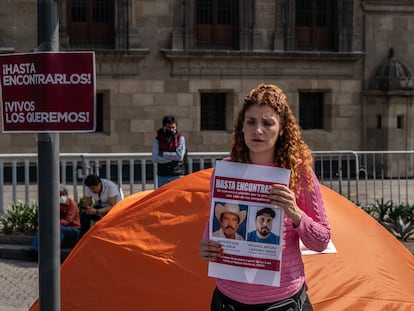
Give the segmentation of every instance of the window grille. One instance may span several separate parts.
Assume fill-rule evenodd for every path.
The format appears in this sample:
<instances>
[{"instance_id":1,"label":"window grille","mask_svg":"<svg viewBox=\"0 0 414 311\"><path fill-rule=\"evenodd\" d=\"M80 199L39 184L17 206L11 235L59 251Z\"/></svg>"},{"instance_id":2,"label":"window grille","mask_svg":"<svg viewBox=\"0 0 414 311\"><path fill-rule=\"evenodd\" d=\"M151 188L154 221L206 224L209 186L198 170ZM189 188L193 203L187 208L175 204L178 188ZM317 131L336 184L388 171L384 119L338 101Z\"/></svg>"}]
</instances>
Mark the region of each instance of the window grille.
<instances>
[{"instance_id":1,"label":"window grille","mask_svg":"<svg viewBox=\"0 0 414 311\"><path fill-rule=\"evenodd\" d=\"M399 129L403 129L404 127L404 116L402 115L397 115L397 126L395 126Z\"/></svg>"},{"instance_id":2,"label":"window grille","mask_svg":"<svg viewBox=\"0 0 414 311\"><path fill-rule=\"evenodd\" d=\"M323 119L324 121L324 93L318 92L301 92L299 95L299 123L302 129L306 130L309 129L324 129Z\"/></svg>"},{"instance_id":3,"label":"window grille","mask_svg":"<svg viewBox=\"0 0 414 311\"><path fill-rule=\"evenodd\" d=\"M196 0L196 7L195 21L196 27L196 42L197 48L226 49L238 49L238 35L239 31L238 20L238 1L234 0Z\"/></svg>"},{"instance_id":4,"label":"window grille","mask_svg":"<svg viewBox=\"0 0 414 311\"><path fill-rule=\"evenodd\" d=\"M201 113L200 117L201 123L201 130L226 130L226 93L201 93L200 97L201 107L200 111Z\"/></svg>"},{"instance_id":5,"label":"window grille","mask_svg":"<svg viewBox=\"0 0 414 311\"><path fill-rule=\"evenodd\" d=\"M115 40L114 25L115 15L114 17L115 0L68 0L67 21L69 44L71 49L113 49L115 46Z\"/></svg>"},{"instance_id":6,"label":"window grille","mask_svg":"<svg viewBox=\"0 0 414 311\"><path fill-rule=\"evenodd\" d=\"M334 37L336 30L336 1L328 0L296 0L296 48L300 50L334 50L336 49Z\"/></svg>"},{"instance_id":7,"label":"window grille","mask_svg":"<svg viewBox=\"0 0 414 311\"><path fill-rule=\"evenodd\" d=\"M376 126L377 129L381 129L382 127L382 117L381 115L377 115L377 119Z\"/></svg>"},{"instance_id":8,"label":"window grille","mask_svg":"<svg viewBox=\"0 0 414 311\"><path fill-rule=\"evenodd\" d=\"M96 93L96 128L95 132L99 132L100 133L104 132L104 93L98 93L100 92Z\"/></svg>"}]
</instances>

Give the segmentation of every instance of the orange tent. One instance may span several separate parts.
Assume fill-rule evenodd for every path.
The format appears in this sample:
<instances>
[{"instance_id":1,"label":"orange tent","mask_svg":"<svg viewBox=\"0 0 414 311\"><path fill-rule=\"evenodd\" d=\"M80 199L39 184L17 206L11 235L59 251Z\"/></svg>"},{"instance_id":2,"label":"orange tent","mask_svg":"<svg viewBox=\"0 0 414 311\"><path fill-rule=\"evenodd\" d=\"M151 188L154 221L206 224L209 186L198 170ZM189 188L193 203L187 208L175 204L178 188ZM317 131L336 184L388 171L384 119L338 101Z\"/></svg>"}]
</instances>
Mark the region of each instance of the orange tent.
<instances>
[{"instance_id":1,"label":"orange tent","mask_svg":"<svg viewBox=\"0 0 414 311\"><path fill-rule=\"evenodd\" d=\"M207 276L207 263L201 260L197 250L209 212L209 183L211 169L194 173L166 185L155 191L147 191L129 196L114 207L108 215L96 224L91 229L75 247L61 267L61 309L81 311L100 310L209 310L211 295L215 281ZM332 240L338 252L334 254L303 255L309 288L309 295L316 311L368 310L414 310L414 256L397 240L372 218L349 201L326 187L322 187L323 195L332 230ZM38 300L29 310L38 310Z\"/></svg>"}]
</instances>

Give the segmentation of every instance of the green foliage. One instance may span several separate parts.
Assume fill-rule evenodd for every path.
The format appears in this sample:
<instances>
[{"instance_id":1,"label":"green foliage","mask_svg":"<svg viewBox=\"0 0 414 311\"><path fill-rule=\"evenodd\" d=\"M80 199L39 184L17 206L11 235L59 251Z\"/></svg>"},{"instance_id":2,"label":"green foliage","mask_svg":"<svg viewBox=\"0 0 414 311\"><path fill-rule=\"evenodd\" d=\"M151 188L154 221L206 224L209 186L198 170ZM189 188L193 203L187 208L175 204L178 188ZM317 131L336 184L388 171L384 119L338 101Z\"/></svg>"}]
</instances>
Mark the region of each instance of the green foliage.
<instances>
[{"instance_id":1,"label":"green foliage","mask_svg":"<svg viewBox=\"0 0 414 311\"><path fill-rule=\"evenodd\" d=\"M38 227L38 206L36 202L32 202L31 204L27 204L20 201L17 203L13 203L10 207L5 214L0 217L1 231L5 234L26 234L30 235L35 233Z\"/></svg>"},{"instance_id":2,"label":"green foliage","mask_svg":"<svg viewBox=\"0 0 414 311\"><path fill-rule=\"evenodd\" d=\"M380 200L376 200L374 204L369 206L362 207L362 209L376 219L380 223L389 231L396 237L400 240L407 241L409 238L414 237L414 205L404 204L403 203L396 205L390 200L386 202L382 199Z\"/></svg>"},{"instance_id":3,"label":"green foliage","mask_svg":"<svg viewBox=\"0 0 414 311\"><path fill-rule=\"evenodd\" d=\"M84 208L85 206L85 197L84 199L83 197L79 199L78 206L80 208Z\"/></svg>"},{"instance_id":4,"label":"green foliage","mask_svg":"<svg viewBox=\"0 0 414 311\"><path fill-rule=\"evenodd\" d=\"M405 220L400 216L398 216L397 219L390 219L389 221L383 222L383 225L395 236L399 239L405 241L407 241L412 235L414 238L414 221L406 219Z\"/></svg>"},{"instance_id":5,"label":"green foliage","mask_svg":"<svg viewBox=\"0 0 414 311\"><path fill-rule=\"evenodd\" d=\"M380 200L375 200L375 202L372 206L370 214L376 219L380 222L382 222L386 220L388 215L389 215L390 211L393 207L393 202L390 200L386 202L385 203L383 198Z\"/></svg>"},{"instance_id":6,"label":"green foliage","mask_svg":"<svg viewBox=\"0 0 414 311\"><path fill-rule=\"evenodd\" d=\"M404 204L402 203L397 206L394 206L389 210L388 214L390 219L393 220L398 219L396 218L400 217L403 219L412 220L414 215L414 205L412 206L411 206L408 204Z\"/></svg>"}]
</instances>

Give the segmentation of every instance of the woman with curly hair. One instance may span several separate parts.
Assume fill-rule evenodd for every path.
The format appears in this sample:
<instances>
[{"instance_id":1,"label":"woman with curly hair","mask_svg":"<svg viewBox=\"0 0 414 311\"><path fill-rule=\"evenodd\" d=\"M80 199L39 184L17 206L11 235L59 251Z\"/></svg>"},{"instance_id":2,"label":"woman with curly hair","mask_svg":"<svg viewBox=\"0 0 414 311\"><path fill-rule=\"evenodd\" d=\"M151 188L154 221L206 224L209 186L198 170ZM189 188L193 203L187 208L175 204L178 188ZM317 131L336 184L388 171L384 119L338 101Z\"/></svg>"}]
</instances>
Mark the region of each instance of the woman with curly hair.
<instances>
[{"instance_id":1,"label":"woman with curly hair","mask_svg":"<svg viewBox=\"0 0 414 311\"><path fill-rule=\"evenodd\" d=\"M323 251L327 246L330 239L330 228L327 218L321 194L319 183L313 169L313 163L311 151L302 139L299 127L288 104L286 96L281 89L274 85L262 84L252 89L244 99L244 104L236 120L233 131L233 143L229 161L279 167L291 170L291 177L289 186L274 184L269 193L271 203L284 210L284 229L282 245L281 278L279 287L238 282L216 278L216 284L211 303L211 311L242 311L313 310L306 293L307 288L304 271L304 267L299 246L300 238L306 247L315 251ZM209 239L209 228L207 224L203 239L200 243L200 256L207 261L215 261L223 251L219 243Z\"/></svg>"}]
</instances>

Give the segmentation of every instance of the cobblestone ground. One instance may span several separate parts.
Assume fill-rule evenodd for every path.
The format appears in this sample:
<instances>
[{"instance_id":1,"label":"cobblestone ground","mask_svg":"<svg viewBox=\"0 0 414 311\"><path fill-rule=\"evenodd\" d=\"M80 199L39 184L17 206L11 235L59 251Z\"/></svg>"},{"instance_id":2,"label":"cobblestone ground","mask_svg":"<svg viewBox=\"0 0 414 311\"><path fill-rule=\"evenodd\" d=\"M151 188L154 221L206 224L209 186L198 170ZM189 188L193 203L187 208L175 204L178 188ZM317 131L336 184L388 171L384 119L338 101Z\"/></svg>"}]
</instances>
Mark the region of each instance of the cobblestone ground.
<instances>
[{"instance_id":1,"label":"cobblestone ground","mask_svg":"<svg viewBox=\"0 0 414 311\"><path fill-rule=\"evenodd\" d=\"M0 311L27 311L30 306L34 303L38 296L38 265L34 262L15 260L10 260L0 259Z\"/></svg>"},{"instance_id":2,"label":"cobblestone ground","mask_svg":"<svg viewBox=\"0 0 414 311\"><path fill-rule=\"evenodd\" d=\"M403 243L408 250L414 255L414 238L410 239L409 241L403 242Z\"/></svg>"}]
</instances>

